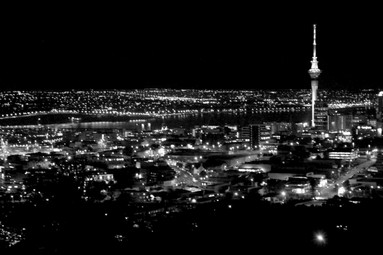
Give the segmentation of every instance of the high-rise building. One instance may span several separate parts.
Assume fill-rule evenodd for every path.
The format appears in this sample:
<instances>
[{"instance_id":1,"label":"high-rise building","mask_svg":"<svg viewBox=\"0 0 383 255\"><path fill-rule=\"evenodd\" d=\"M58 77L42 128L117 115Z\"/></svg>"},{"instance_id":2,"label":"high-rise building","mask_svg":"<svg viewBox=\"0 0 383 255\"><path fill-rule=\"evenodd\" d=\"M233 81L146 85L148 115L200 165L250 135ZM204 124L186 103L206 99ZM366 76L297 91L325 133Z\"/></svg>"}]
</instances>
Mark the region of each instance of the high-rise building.
<instances>
[{"instance_id":1,"label":"high-rise building","mask_svg":"<svg viewBox=\"0 0 383 255\"><path fill-rule=\"evenodd\" d=\"M240 139L244 139L245 140L250 141L250 126L243 126L240 128L239 137Z\"/></svg>"},{"instance_id":2,"label":"high-rise building","mask_svg":"<svg viewBox=\"0 0 383 255\"><path fill-rule=\"evenodd\" d=\"M250 143L250 147L252 148L256 148L257 146L262 145L268 143L271 138L271 125L267 124L250 124L249 126L245 126L241 128L240 138L244 139L248 139Z\"/></svg>"},{"instance_id":3,"label":"high-rise building","mask_svg":"<svg viewBox=\"0 0 383 255\"><path fill-rule=\"evenodd\" d=\"M340 131L351 130L352 128L352 116L353 115L349 114L346 115L337 113L335 114L329 115L329 131Z\"/></svg>"},{"instance_id":4,"label":"high-rise building","mask_svg":"<svg viewBox=\"0 0 383 255\"><path fill-rule=\"evenodd\" d=\"M311 126L315 128L315 101L317 100L318 80L319 76L321 73L321 71L318 66L318 63L316 55L316 24L314 24L313 27L313 55L311 63L311 67L308 72L309 72L311 78L312 98L311 103L312 107L312 111Z\"/></svg>"},{"instance_id":5,"label":"high-rise building","mask_svg":"<svg viewBox=\"0 0 383 255\"><path fill-rule=\"evenodd\" d=\"M328 131L329 129L329 125L328 106L325 102L319 101L315 103L317 104L316 105L314 113L314 126L316 130L321 131Z\"/></svg>"}]
</instances>

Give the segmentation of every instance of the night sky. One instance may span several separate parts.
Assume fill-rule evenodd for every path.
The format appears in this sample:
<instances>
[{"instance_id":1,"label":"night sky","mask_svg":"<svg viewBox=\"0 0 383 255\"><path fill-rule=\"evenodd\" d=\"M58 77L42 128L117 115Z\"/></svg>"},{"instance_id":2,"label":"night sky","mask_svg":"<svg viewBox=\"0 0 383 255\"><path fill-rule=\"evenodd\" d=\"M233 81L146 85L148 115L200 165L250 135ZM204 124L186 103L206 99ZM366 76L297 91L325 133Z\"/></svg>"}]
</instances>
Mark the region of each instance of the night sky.
<instances>
[{"instance_id":1,"label":"night sky","mask_svg":"<svg viewBox=\"0 0 383 255\"><path fill-rule=\"evenodd\" d=\"M241 88L246 89L269 88L310 88L308 71L312 54L312 24L317 23L317 46L319 65L323 72L320 79L320 88L334 88L377 87L381 86L382 53L381 24L378 13L349 12L341 8L330 13L314 8L298 9L290 5L290 9L259 6L229 6L171 6L143 6L96 8L53 8L49 11L38 6L31 10L15 11L2 17L0 87L4 89L125 89L149 87L192 88Z\"/></svg>"}]
</instances>

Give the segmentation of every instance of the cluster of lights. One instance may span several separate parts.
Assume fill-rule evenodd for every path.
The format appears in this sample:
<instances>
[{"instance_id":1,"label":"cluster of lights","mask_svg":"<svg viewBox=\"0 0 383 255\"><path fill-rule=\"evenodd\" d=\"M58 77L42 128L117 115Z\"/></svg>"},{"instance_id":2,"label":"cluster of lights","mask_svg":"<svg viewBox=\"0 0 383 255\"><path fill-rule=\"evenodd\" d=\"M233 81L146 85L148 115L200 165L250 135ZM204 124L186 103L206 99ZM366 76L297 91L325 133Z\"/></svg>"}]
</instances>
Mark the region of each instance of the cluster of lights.
<instances>
[{"instance_id":1,"label":"cluster of lights","mask_svg":"<svg viewBox=\"0 0 383 255\"><path fill-rule=\"evenodd\" d=\"M22 241L24 239L23 235L12 231L8 230L5 225L3 225L0 221L0 239L4 241L8 244L9 247L13 246L18 243Z\"/></svg>"},{"instance_id":2,"label":"cluster of lights","mask_svg":"<svg viewBox=\"0 0 383 255\"><path fill-rule=\"evenodd\" d=\"M165 116L177 114L188 114L205 113L217 111L226 112L244 112L249 110L254 113L307 111L310 106L310 90L282 90L277 93L271 90L244 91L228 90L221 90L217 91L207 90L148 89L147 89L142 90L122 91L64 91L60 92L50 91L34 91L26 92L20 91L0 93L0 102L3 106L0 118L5 118L55 113L78 114L91 114L139 116ZM373 106L377 96L370 91L362 91L355 93L344 91L321 90L319 98L326 98L330 108L341 108L355 106Z\"/></svg>"}]
</instances>

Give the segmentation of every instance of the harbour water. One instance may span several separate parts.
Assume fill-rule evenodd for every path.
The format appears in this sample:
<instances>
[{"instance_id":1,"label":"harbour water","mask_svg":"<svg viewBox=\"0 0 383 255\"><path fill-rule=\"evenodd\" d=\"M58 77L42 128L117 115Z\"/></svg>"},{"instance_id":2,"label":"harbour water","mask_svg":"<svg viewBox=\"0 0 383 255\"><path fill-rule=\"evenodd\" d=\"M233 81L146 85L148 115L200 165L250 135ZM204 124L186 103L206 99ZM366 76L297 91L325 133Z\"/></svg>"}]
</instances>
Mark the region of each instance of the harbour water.
<instances>
[{"instance_id":1,"label":"harbour water","mask_svg":"<svg viewBox=\"0 0 383 255\"><path fill-rule=\"evenodd\" d=\"M310 112L280 113L264 113L260 114L242 113L218 113L215 112L211 113L188 114L180 115L176 115L159 118L132 117L120 116L99 116L60 114L39 115L35 116L19 117L0 120L0 126L19 127L32 127L45 126L53 128L78 129L122 129L135 130L147 129L149 125L153 129L158 129L164 126L171 128L191 128L195 126L208 125L245 125L266 122L308 122L310 118Z\"/></svg>"}]
</instances>

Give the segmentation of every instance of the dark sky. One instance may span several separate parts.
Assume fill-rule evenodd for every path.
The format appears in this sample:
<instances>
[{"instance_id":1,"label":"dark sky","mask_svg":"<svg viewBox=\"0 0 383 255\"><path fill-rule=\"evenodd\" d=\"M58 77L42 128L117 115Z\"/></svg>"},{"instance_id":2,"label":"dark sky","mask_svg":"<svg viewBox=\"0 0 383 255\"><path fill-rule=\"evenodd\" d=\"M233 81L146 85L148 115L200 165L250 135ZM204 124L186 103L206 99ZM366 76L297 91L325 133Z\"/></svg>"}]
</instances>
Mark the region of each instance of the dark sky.
<instances>
[{"instance_id":1,"label":"dark sky","mask_svg":"<svg viewBox=\"0 0 383 255\"><path fill-rule=\"evenodd\" d=\"M382 52L382 22L378 13L366 12L349 12L341 7L328 13L324 7L320 9L293 7L276 9L272 6L227 6L121 6L68 8L55 7L49 10L44 6L34 6L32 10L15 11L2 17L1 31L0 78L1 89L103 89L124 89L148 87L197 88L310 88L310 82L308 73L312 52L312 24L317 22L317 37L319 66L323 71L319 87L377 87L381 86Z\"/></svg>"}]
</instances>

